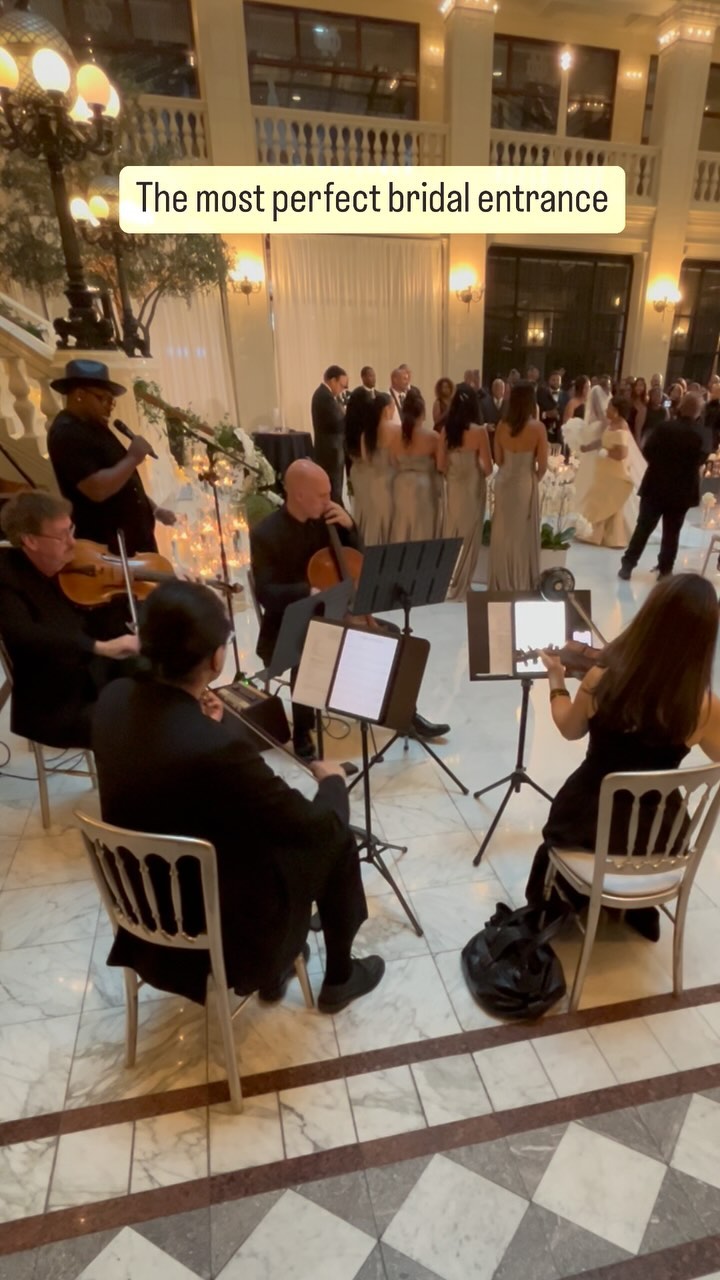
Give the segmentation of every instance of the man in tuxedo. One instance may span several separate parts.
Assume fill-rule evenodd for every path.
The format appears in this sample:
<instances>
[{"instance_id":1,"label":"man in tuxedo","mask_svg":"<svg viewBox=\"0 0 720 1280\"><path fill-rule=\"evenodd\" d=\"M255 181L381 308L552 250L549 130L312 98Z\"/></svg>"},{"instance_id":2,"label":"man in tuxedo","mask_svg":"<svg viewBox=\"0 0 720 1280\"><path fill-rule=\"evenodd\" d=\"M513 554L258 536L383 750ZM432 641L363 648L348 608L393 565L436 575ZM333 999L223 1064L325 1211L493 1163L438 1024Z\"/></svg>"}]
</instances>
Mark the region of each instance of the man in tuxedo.
<instances>
[{"instance_id":1,"label":"man in tuxedo","mask_svg":"<svg viewBox=\"0 0 720 1280\"><path fill-rule=\"evenodd\" d=\"M376 394L376 373L373 367L369 366L364 366L360 372L361 382L359 386L355 388L352 394L358 393L358 396L364 392L367 399L374 399Z\"/></svg>"},{"instance_id":2,"label":"man in tuxedo","mask_svg":"<svg viewBox=\"0 0 720 1280\"><path fill-rule=\"evenodd\" d=\"M73 558L75 544L70 502L38 490L14 495L2 509L2 530L12 547L0 550L0 633L13 665L11 728L18 735L49 746L61 748L89 748L92 711L99 692L111 675L112 665L104 659L123 659L137 652L137 638L127 632L112 639L95 639L87 629L93 613L74 607L58 584L58 574Z\"/></svg>"},{"instance_id":3,"label":"man in tuxedo","mask_svg":"<svg viewBox=\"0 0 720 1280\"><path fill-rule=\"evenodd\" d=\"M362 551L362 541L353 520L341 505L332 501L327 477L318 466L306 458L292 462L285 475L286 503L252 528L250 535L251 560L258 600L264 611L256 651L263 662L268 663L275 647L285 609L291 604L313 593L306 576L308 563L315 552L330 545L328 526L335 525L342 544ZM314 723L314 712L309 708L293 702L293 744L297 755L306 760L314 758L315 753L311 733ZM430 739L442 736L449 731L449 725L429 723L416 713L411 727L415 735Z\"/></svg>"},{"instance_id":4,"label":"man in tuxedo","mask_svg":"<svg viewBox=\"0 0 720 1280\"><path fill-rule=\"evenodd\" d=\"M398 367L391 372L389 393L393 404L393 415L392 420L396 425L400 425L403 403L410 387L411 373L406 364Z\"/></svg>"},{"instance_id":5,"label":"man in tuxedo","mask_svg":"<svg viewBox=\"0 0 720 1280\"><path fill-rule=\"evenodd\" d=\"M495 427L502 418L506 394L506 387L503 378L495 378L492 383L490 393L482 396L481 405L484 422L487 426Z\"/></svg>"},{"instance_id":6,"label":"man in tuxedo","mask_svg":"<svg viewBox=\"0 0 720 1280\"><path fill-rule=\"evenodd\" d=\"M339 503L342 499L343 476L345 459L344 428L344 410L339 398L348 390L348 375L340 365L331 365L325 371L322 382L313 394L311 405L311 414L314 437L314 454L316 462L327 474L330 480L333 501Z\"/></svg>"},{"instance_id":7,"label":"man in tuxedo","mask_svg":"<svg viewBox=\"0 0 720 1280\"><path fill-rule=\"evenodd\" d=\"M349 803L342 767L325 761L311 767L319 787L312 802L287 785L263 760L245 727L208 688L223 670L231 623L219 596L201 585L173 579L160 585L147 600L140 627L141 653L149 670L140 677L115 681L101 696L94 719L93 737L103 821L125 828L207 840L213 844L217 856L220 920L227 981L240 995L259 991L261 1000L282 1000L297 957L305 948L313 901L317 902L327 953L325 977L317 1000L320 1013L335 1013L379 984L386 966L378 955L353 960L350 946L367 913L356 844L349 828ZM156 946L120 928L110 947L109 964L130 967L153 986L204 1003L209 969L209 953ZM181 859L177 886L157 866L147 869L156 891L163 927L168 927L177 890L182 903L182 928L191 936L203 929L197 868ZM120 853L125 874L147 904L136 862Z\"/></svg>"},{"instance_id":8,"label":"man in tuxedo","mask_svg":"<svg viewBox=\"0 0 720 1280\"><path fill-rule=\"evenodd\" d=\"M547 384L541 384L537 390L537 398L540 421L545 425L549 441L556 444L561 442L560 430L561 418L560 402L561 394L561 373L556 370L550 373Z\"/></svg>"},{"instance_id":9,"label":"man in tuxedo","mask_svg":"<svg viewBox=\"0 0 720 1280\"><path fill-rule=\"evenodd\" d=\"M703 406L702 398L694 393L686 393L680 404L678 418L658 425L647 437L643 450L648 465L639 490L640 508L637 524L623 557L618 577L629 581L650 536L662 519L662 538L658 562L658 575L663 578L672 572L678 548L680 532L688 509L698 504L700 499L699 470L706 455L699 427Z\"/></svg>"}]
</instances>

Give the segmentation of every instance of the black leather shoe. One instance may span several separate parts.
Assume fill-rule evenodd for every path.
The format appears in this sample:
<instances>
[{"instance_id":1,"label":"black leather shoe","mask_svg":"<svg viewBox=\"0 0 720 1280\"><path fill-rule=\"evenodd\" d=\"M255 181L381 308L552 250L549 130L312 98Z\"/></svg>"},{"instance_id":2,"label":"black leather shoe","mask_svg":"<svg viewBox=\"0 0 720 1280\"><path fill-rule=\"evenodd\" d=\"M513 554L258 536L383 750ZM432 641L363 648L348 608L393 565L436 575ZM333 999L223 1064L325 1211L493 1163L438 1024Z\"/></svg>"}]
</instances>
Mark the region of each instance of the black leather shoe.
<instances>
[{"instance_id":1,"label":"black leather shoe","mask_svg":"<svg viewBox=\"0 0 720 1280\"><path fill-rule=\"evenodd\" d=\"M295 973L295 965L293 961L279 978L258 989L258 998L266 1003L276 1003L283 999L290 981ZM309 943L304 943L302 950L302 955L307 965L310 957L310 950Z\"/></svg>"},{"instance_id":2,"label":"black leather shoe","mask_svg":"<svg viewBox=\"0 0 720 1280\"><path fill-rule=\"evenodd\" d=\"M293 749L296 756L301 760L307 763L311 763L317 759L315 747L311 736L308 732L293 739Z\"/></svg>"},{"instance_id":3,"label":"black leather shoe","mask_svg":"<svg viewBox=\"0 0 720 1280\"><path fill-rule=\"evenodd\" d=\"M370 992L380 983L385 971L385 961L375 954L362 959L353 959L350 978L344 983L331 985L323 981L317 1004L318 1010L323 1013L336 1014L346 1007L354 1000Z\"/></svg>"},{"instance_id":4,"label":"black leather shoe","mask_svg":"<svg viewBox=\"0 0 720 1280\"><path fill-rule=\"evenodd\" d=\"M632 574L632 570L622 564L618 572L618 578L624 581L630 581Z\"/></svg>"},{"instance_id":5,"label":"black leather shoe","mask_svg":"<svg viewBox=\"0 0 720 1280\"><path fill-rule=\"evenodd\" d=\"M416 737L430 740L446 736L450 732L450 728L449 724L443 723L433 723L426 720L416 712L413 718L411 727L413 733Z\"/></svg>"},{"instance_id":6,"label":"black leather shoe","mask_svg":"<svg viewBox=\"0 0 720 1280\"><path fill-rule=\"evenodd\" d=\"M657 942L660 937L660 914L658 909L653 907L626 911L626 923L642 937L652 942Z\"/></svg>"}]
</instances>

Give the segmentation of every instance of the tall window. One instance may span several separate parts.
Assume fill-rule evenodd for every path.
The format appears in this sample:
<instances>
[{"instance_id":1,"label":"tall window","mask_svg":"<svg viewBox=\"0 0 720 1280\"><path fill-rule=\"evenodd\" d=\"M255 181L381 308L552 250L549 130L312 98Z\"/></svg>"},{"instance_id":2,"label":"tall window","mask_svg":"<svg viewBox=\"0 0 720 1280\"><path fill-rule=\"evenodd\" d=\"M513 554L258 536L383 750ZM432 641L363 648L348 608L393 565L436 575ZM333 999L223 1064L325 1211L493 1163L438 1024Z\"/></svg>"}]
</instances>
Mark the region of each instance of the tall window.
<instances>
[{"instance_id":1,"label":"tall window","mask_svg":"<svg viewBox=\"0 0 720 1280\"><path fill-rule=\"evenodd\" d=\"M536 365L544 376L561 366L571 375L618 374L621 367L632 273L632 258L492 248L488 253L486 288L484 378L487 386L496 375L505 376L513 366L524 372L529 365Z\"/></svg>"},{"instance_id":2,"label":"tall window","mask_svg":"<svg viewBox=\"0 0 720 1280\"><path fill-rule=\"evenodd\" d=\"M561 79L560 55L564 44L496 35L494 43L492 110L493 127L514 130L600 139L610 139L618 59L618 51L573 45L573 64L569 74L567 119L558 123Z\"/></svg>"},{"instance_id":3,"label":"tall window","mask_svg":"<svg viewBox=\"0 0 720 1280\"><path fill-rule=\"evenodd\" d=\"M720 151L720 64L712 64L710 68L700 141L700 150L715 151Z\"/></svg>"},{"instance_id":4,"label":"tall window","mask_svg":"<svg viewBox=\"0 0 720 1280\"><path fill-rule=\"evenodd\" d=\"M419 27L414 24L247 2L244 7L252 101L260 105L290 107L298 103L308 110L416 119L418 110Z\"/></svg>"},{"instance_id":5,"label":"tall window","mask_svg":"<svg viewBox=\"0 0 720 1280\"><path fill-rule=\"evenodd\" d=\"M33 10L49 19L67 39L79 61L85 61L94 56L111 78L137 91L171 96L196 97L198 93L189 2L185 0L33 0Z\"/></svg>"},{"instance_id":6,"label":"tall window","mask_svg":"<svg viewBox=\"0 0 720 1280\"><path fill-rule=\"evenodd\" d=\"M679 286L682 299L675 310L672 325L667 378L671 380L681 376L704 384L708 381L720 344L720 262L706 262L688 261L683 264Z\"/></svg>"}]
</instances>

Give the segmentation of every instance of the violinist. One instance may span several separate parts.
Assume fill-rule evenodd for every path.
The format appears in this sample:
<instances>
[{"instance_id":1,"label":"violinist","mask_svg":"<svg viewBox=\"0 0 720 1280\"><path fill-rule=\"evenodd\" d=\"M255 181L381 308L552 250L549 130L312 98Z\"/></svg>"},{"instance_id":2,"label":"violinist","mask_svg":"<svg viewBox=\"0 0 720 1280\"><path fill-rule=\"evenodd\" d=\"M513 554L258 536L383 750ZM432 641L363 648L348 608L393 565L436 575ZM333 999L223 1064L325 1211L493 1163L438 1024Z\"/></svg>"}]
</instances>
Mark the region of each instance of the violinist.
<instances>
[{"instance_id":1,"label":"violinist","mask_svg":"<svg viewBox=\"0 0 720 1280\"><path fill-rule=\"evenodd\" d=\"M12 545L0 551L0 633L13 665L11 731L48 746L89 748L91 712L99 692L114 670L114 663L137 653L137 637L126 633L107 640L93 639L87 628L91 616L74 607L59 588L58 574L72 559L75 544L70 502L38 490L15 495L4 507L0 521L4 535Z\"/></svg>"},{"instance_id":2,"label":"violinist","mask_svg":"<svg viewBox=\"0 0 720 1280\"><path fill-rule=\"evenodd\" d=\"M66 408L55 417L48 433L48 450L60 490L72 505L79 538L92 541L117 551L117 530L123 529L128 554L158 550L154 533L155 520L171 526L175 521L174 513L159 507L147 496L137 469L153 449L148 441L135 434L126 450L109 427L116 398L125 393L125 388L110 379L107 365L94 360L76 359L67 363L65 376L52 382L51 387L66 397Z\"/></svg>"},{"instance_id":3,"label":"violinist","mask_svg":"<svg viewBox=\"0 0 720 1280\"><path fill-rule=\"evenodd\" d=\"M362 541L351 516L340 504L332 501L330 482L325 471L307 458L291 463L284 477L286 501L282 507L268 516L250 531L251 560L258 599L264 612L256 651L263 662L269 663L278 637L284 611L291 604L310 595L313 591L307 579L308 564L314 553L330 546L329 526L334 526L343 545L361 551ZM315 714L308 708L293 703L293 743L297 755L304 759L312 759L315 753L311 735ZM429 723L416 713L412 727L416 735L431 739L448 733L448 725Z\"/></svg>"}]
</instances>

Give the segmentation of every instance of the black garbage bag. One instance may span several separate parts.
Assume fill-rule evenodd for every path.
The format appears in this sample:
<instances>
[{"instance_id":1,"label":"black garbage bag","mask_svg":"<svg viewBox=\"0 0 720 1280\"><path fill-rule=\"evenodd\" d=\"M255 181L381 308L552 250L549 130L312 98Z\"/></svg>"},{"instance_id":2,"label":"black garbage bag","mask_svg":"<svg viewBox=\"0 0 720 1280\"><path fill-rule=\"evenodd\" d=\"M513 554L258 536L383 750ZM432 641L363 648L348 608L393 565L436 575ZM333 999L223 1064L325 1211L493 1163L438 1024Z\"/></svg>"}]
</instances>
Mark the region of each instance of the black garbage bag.
<instances>
[{"instance_id":1,"label":"black garbage bag","mask_svg":"<svg viewBox=\"0 0 720 1280\"><path fill-rule=\"evenodd\" d=\"M463 972L471 993L487 1013L505 1019L536 1019L543 1015L565 995L566 985L561 962L549 943L562 927L568 911L558 914L541 929L542 909L527 907L514 910L501 902L491 919L464 947L461 958Z\"/></svg>"}]
</instances>

